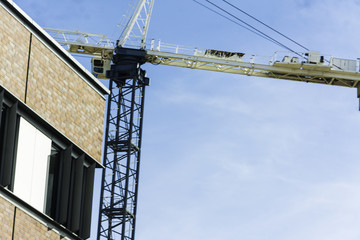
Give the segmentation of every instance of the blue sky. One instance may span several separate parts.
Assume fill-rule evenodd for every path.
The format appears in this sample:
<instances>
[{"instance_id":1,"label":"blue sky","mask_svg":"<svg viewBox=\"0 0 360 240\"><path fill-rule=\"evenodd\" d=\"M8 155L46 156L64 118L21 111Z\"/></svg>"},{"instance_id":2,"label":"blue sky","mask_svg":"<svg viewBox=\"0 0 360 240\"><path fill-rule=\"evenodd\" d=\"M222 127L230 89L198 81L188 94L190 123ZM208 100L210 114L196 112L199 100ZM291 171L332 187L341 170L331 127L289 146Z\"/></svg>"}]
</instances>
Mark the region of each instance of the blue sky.
<instances>
[{"instance_id":1,"label":"blue sky","mask_svg":"<svg viewBox=\"0 0 360 240\"><path fill-rule=\"evenodd\" d=\"M308 84L279 80L218 73L145 64L144 68L151 79L151 86L147 89L137 227L137 239L178 240L218 239L237 240L299 240L337 239L358 240L360 236L360 169L360 117L355 89ZM359 57L360 0L311 0L246 1L230 0L236 5L310 49L341 58L355 59ZM208 11L192 1L156 0L148 37L160 39L164 42L188 46L226 50L268 56L283 49ZM120 31L116 26L127 9L129 1L94 1L14 0L17 4L41 26L107 34L116 38ZM272 36L297 51L303 50L268 31ZM88 67L90 59L82 57L81 62ZM95 197L100 192L96 184ZM213 1L223 5L222 0ZM95 239L96 229L91 238Z\"/></svg>"}]
</instances>

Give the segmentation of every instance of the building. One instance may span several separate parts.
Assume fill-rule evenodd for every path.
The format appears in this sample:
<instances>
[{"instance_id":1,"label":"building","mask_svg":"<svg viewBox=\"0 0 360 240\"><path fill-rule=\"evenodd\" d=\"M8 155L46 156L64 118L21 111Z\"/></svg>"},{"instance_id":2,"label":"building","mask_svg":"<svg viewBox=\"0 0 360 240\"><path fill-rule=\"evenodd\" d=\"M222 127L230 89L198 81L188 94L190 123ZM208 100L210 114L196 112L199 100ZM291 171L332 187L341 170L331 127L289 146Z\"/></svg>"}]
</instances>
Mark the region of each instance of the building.
<instances>
[{"instance_id":1,"label":"building","mask_svg":"<svg viewBox=\"0 0 360 240\"><path fill-rule=\"evenodd\" d=\"M94 169L103 167L100 163L104 120L105 96L110 91L104 86L58 44L15 4L9 0L0 0L0 171L0 239L84 239L89 238L94 174Z\"/></svg>"}]
</instances>

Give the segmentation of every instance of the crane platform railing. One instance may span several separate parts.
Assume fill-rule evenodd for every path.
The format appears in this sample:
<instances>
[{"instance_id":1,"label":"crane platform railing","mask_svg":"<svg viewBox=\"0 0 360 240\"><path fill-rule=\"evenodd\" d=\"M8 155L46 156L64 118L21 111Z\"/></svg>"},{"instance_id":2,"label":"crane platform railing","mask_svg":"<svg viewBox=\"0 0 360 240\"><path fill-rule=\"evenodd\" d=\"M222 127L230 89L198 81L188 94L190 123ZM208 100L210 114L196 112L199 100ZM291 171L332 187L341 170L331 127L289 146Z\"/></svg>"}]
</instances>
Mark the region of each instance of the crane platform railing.
<instances>
[{"instance_id":1,"label":"crane platform railing","mask_svg":"<svg viewBox=\"0 0 360 240\"><path fill-rule=\"evenodd\" d=\"M76 53L83 54L104 56L105 55L111 55L115 47L115 43L108 38L107 35L82 32L57 29L49 28L44 28L44 30L62 46L67 50L72 53Z\"/></svg>"},{"instance_id":2,"label":"crane platform railing","mask_svg":"<svg viewBox=\"0 0 360 240\"><path fill-rule=\"evenodd\" d=\"M209 49L205 50L186 48L181 46L152 41L149 49L146 51L147 57L146 61L150 63L164 65L203 70L262 77L297 81L355 88L359 88L360 77L359 66L359 59L353 60L336 58L322 55L318 52L312 51L303 54L278 52L270 57L265 57L235 52L221 51Z\"/></svg>"},{"instance_id":3,"label":"crane platform railing","mask_svg":"<svg viewBox=\"0 0 360 240\"><path fill-rule=\"evenodd\" d=\"M184 55L201 56L218 59L220 58L225 59L236 61L256 63L261 63L266 64L270 63L273 58L274 57L256 55L252 54L247 54L236 52L221 51L217 50L203 49L192 47L174 44L165 43L158 39L152 39L150 43L147 44L147 50L154 51L165 52Z\"/></svg>"},{"instance_id":4,"label":"crane platform railing","mask_svg":"<svg viewBox=\"0 0 360 240\"><path fill-rule=\"evenodd\" d=\"M314 51L310 51L306 53L277 52L272 56L258 56L258 55L210 49L200 49L198 48L166 43L153 39L145 45L146 56L146 61L150 63L211 71L223 72L246 75L316 83L349 87L355 87L360 88L359 59L354 60L335 58L328 55L322 55L318 52ZM88 54L98 56L100 61L107 60L106 67L101 69L102 75L95 71L92 72L102 78L106 78L105 73L107 69L110 69L110 62L115 46L105 35L85 33L74 31L69 31L53 29L46 29L61 45L66 46L68 51L72 53ZM122 47L137 49L139 46L132 46L127 44Z\"/></svg>"},{"instance_id":5,"label":"crane platform railing","mask_svg":"<svg viewBox=\"0 0 360 240\"><path fill-rule=\"evenodd\" d=\"M158 39L154 39L149 43L147 45L147 49L153 52L163 52L182 55L188 55L196 57L203 57L216 59L220 59L228 61L237 62L235 61L260 64L271 65L287 64L291 67L296 67L302 64L309 64L316 65L320 67L328 67L334 70L353 72L359 72L360 67L360 63L359 59L355 60L336 58L330 55L322 55L318 52L314 51L310 51L306 53L301 53L286 51L277 51L271 56L263 56L252 54L248 54L236 52L223 51L210 49L203 50L198 48L166 43L162 42Z\"/></svg>"},{"instance_id":6,"label":"crane platform railing","mask_svg":"<svg viewBox=\"0 0 360 240\"><path fill-rule=\"evenodd\" d=\"M307 53L298 53L282 51L275 52L272 56L263 56L238 52L223 51L211 49L202 49L180 45L166 43L162 42L158 39L154 39L146 42L145 48L149 55L153 55L152 62L155 63L165 64L163 60L154 62L154 55L160 55L164 58L167 56L178 59L184 58L184 62L187 58L192 61L197 58L205 59L209 62L214 59L214 64L223 65L228 62L236 65L237 62L261 65L298 69L302 69L304 64L308 64L311 68L317 68L321 71L328 69L347 72L359 72L360 64L359 59L354 60L335 58L329 55L322 55L318 52L310 51ZM104 57L110 59L116 44L105 35L57 29L44 28L53 38L70 52L75 53L95 55ZM124 47L138 49L140 46L125 44ZM221 59L221 62L216 61Z\"/></svg>"}]
</instances>

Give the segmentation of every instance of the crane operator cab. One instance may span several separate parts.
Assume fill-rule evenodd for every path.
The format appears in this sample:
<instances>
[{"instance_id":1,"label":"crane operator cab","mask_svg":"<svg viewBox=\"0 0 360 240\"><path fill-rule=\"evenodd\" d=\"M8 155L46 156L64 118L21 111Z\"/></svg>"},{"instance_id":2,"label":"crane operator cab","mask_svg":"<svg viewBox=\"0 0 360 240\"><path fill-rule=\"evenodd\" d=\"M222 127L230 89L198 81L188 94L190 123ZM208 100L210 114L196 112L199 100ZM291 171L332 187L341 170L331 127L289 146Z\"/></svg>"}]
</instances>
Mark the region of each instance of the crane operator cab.
<instances>
[{"instance_id":1,"label":"crane operator cab","mask_svg":"<svg viewBox=\"0 0 360 240\"><path fill-rule=\"evenodd\" d=\"M96 56L91 59L91 64L92 74L97 78L102 79L106 79L106 71L110 70L111 60L109 59L103 58L99 56Z\"/></svg>"}]
</instances>

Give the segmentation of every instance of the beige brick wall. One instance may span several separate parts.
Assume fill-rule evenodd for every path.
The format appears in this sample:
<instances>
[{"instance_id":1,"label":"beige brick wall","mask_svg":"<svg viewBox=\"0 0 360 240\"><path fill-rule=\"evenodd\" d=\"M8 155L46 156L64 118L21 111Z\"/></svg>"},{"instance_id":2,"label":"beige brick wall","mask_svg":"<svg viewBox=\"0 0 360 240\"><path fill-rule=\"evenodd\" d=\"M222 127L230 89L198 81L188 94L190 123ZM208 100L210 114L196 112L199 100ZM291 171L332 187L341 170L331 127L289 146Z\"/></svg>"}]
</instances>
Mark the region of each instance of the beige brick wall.
<instances>
[{"instance_id":1,"label":"beige brick wall","mask_svg":"<svg viewBox=\"0 0 360 240\"><path fill-rule=\"evenodd\" d=\"M13 227L14 211L15 207L7 201L1 197L0 198L0 238L1 240L10 239L12 238Z\"/></svg>"},{"instance_id":2,"label":"beige brick wall","mask_svg":"<svg viewBox=\"0 0 360 240\"><path fill-rule=\"evenodd\" d=\"M27 96L26 103L46 120L95 158L100 160L101 152L102 138L105 103L104 99L60 59L55 55L44 45L37 38L33 37L32 44Z\"/></svg>"},{"instance_id":3,"label":"beige brick wall","mask_svg":"<svg viewBox=\"0 0 360 240\"><path fill-rule=\"evenodd\" d=\"M29 48L30 33L15 19L6 11L0 6L0 75L0 84L5 87L20 99L24 101L26 79L27 65L28 60Z\"/></svg>"},{"instance_id":4,"label":"beige brick wall","mask_svg":"<svg viewBox=\"0 0 360 240\"><path fill-rule=\"evenodd\" d=\"M0 23L5 23L0 25L0 85L3 86L25 103L53 126L97 160L101 161L101 154L105 101L99 93L97 92L87 83L72 69L33 34L32 39L27 88L26 93L26 80L28 65L29 46L31 34L25 27L0 6Z\"/></svg>"},{"instance_id":5,"label":"beige brick wall","mask_svg":"<svg viewBox=\"0 0 360 240\"><path fill-rule=\"evenodd\" d=\"M0 239L5 240L12 239L13 235L15 240L60 240L60 235L52 230L20 209L15 207L14 205L10 203L6 200L0 196L0 222L1 220L0 229ZM15 219L13 218L15 214Z\"/></svg>"},{"instance_id":6,"label":"beige brick wall","mask_svg":"<svg viewBox=\"0 0 360 240\"><path fill-rule=\"evenodd\" d=\"M14 239L17 240L23 239L24 240L58 240L60 239L60 235L41 223L35 219L33 218L23 211L17 207L16 211L14 231Z\"/></svg>"}]
</instances>

